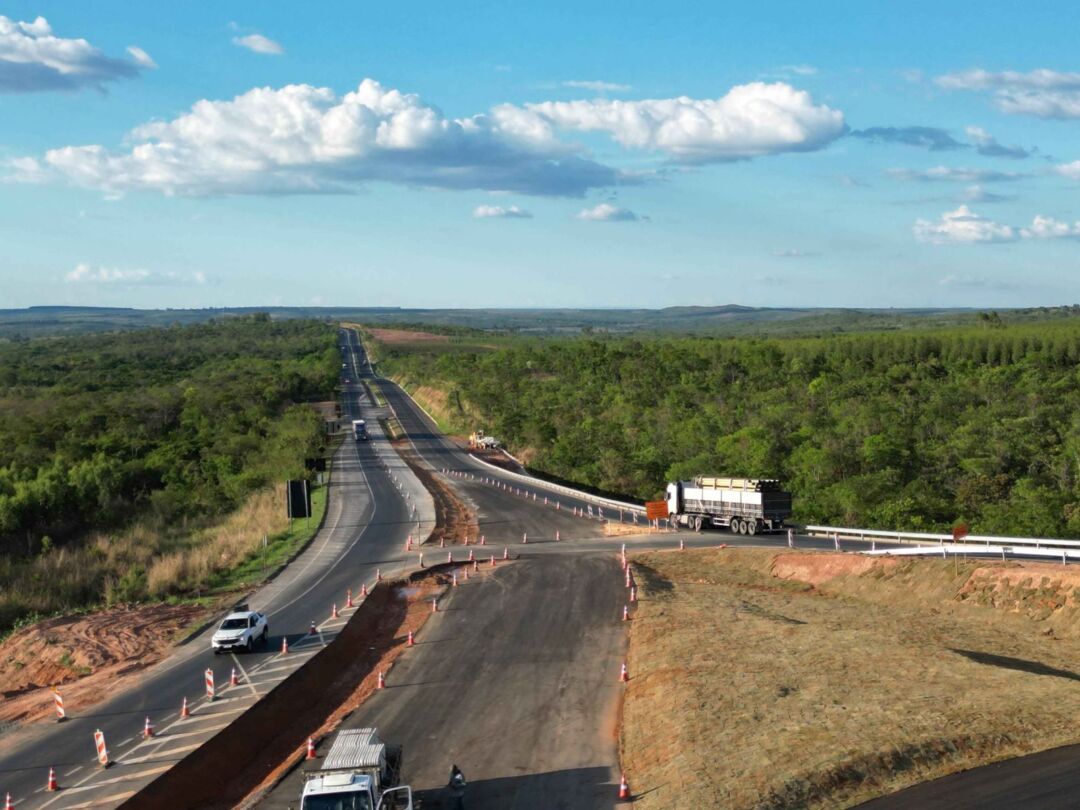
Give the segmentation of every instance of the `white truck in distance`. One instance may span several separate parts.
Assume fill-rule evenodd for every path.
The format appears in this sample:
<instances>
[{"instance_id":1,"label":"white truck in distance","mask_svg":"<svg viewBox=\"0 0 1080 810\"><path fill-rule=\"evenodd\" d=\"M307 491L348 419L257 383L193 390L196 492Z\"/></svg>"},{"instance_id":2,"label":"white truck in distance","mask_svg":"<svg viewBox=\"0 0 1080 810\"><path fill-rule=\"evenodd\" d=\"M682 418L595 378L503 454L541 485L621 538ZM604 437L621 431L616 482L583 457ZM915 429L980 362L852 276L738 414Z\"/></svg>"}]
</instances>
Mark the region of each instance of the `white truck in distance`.
<instances>
[{"instance_id":1,"label":"white truck in distance","mask_svg":"<svg viewBox=\"0 0 1080 810\"><path fill-rule=\"evenodd\" d=\"M362 441L367 440L368 436L366 430L366 422L362 419L356 419L352 421L353 434L355 441Z\"/></svg>"},{"instance_id":2,"label":"white truck in distance","mask_svg":"<svg viewBox=\"0 0 1080 810\"><path fill-rule=\"evenodd\" d=\"M691 481L670 482L666 488L669 517L678 524L700 531L703 526L726 528L737 534L755 535L759 533L782 530L792 511L792 495L781 490L779 481L770 479L751 479L699 476Z\"/></svg>"},{"instance_id":3,"label":"white truck in distance","mask_svg":"<svg viewBox=\"0 0 1080 810\"><path fill-rule=\"evenodd\" d=\"M388 746L381 741L375 728L340 730L319 770L306 773L301 799L300 810L413 810L411 787L399 785L402 762L402 750L400 746Z\"/></svg>"}]
</instances>

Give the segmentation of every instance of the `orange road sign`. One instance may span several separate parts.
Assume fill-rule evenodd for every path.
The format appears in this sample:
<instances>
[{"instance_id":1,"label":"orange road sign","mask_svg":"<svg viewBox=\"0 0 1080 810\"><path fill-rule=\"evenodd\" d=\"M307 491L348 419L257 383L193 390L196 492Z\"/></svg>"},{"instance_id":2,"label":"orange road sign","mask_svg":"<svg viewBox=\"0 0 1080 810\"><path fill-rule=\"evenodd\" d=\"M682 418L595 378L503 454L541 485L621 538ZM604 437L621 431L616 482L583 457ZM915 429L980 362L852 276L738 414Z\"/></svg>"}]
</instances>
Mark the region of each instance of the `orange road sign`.
<instances>
[{"instance_id":1,"label":"orange road sign","mask_svg":"<svg viewBox=\"0 0 1080 810\"><path fill-rule=\"evenodd\" d=\"M661 519L665 519L669 516L668 509L668 505L666 501L651 501L645 503L646 513L646 517L650 520Z\"/></svg>"}]
</instances>

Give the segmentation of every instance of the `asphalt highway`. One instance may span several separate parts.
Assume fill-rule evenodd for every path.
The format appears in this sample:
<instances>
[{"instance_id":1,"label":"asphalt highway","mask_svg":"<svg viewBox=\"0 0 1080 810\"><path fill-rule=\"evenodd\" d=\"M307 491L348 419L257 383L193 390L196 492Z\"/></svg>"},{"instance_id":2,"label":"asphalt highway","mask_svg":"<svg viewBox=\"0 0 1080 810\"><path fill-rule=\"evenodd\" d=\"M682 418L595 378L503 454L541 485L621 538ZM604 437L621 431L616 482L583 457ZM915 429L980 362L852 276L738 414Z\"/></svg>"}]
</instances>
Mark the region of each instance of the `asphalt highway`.
<instances>
[{"instance_id":1,"label":"asphalt highway","mask_svg":"<svg viewBox=\"0 0 1080 810\"><path fill-rule=\"evenodd\" d=\"M188 751L276 682L307 654L315 651L306 635L311 622L324 623L334 602L342 606L347 588L357 591L361 582L373 579L376 567L387 573L413 559L402 554L406 535L417 530L412 506L419 508L425 531L431 531L433 508L429 496L375 427L371 442L345 441L335 455L326 522L307 549L273 581L246 599L252 608L268 613L271 635L267 646L250 655L215 656L210 649L212 626L175 650L168 658L137 676L119 695L81 712L70 711L64 724L40 723L10 730L0 736L0 795L10 792L18 808L51 808L115 805L185 755ZM379 414L369 403L361 406L362 389L356 381L363 357L354 346L345 353L345 416L362 416L370 422ZM213 668L220 689L234 665L255 685L223 694L213 707L200 707L204 669ZM117 764L104 771L97 767L93 738L95 728L104 731L112 760ZM185 696L205 723L176 726L178 711ZM146 716L158 730L169 729L148 752L140 734ZM55 767L62 790L56 794L43 792L49 767ZM298 653L279 664L278 658L283 635Z\"/></svg>"},{"instance_id":2,"label":"asphalt highway","mask_svg":"<svg viewBox=\"0 0 1080 810\"><path fill-rule=\"evenodd\" d=\"M618 787L616 724L625 635L620 617L626 596L617 559L608 553L577 556L551 555L502 566L482 578L472 578L454 590L417 636L417 645L403 654L389 674L386 689L376 693L345 721L344 728L376 726L385 742L404 745L404 774L427 810L452 807L443 791L452 763L461 767L467 777L466 806L473 810L590 810L615 807ZM298 807L304 772L295 770L259 807L272 810ZM321 758L329 751L333 739L326 739L317 750Z\"/></svg>"}]
</instances>

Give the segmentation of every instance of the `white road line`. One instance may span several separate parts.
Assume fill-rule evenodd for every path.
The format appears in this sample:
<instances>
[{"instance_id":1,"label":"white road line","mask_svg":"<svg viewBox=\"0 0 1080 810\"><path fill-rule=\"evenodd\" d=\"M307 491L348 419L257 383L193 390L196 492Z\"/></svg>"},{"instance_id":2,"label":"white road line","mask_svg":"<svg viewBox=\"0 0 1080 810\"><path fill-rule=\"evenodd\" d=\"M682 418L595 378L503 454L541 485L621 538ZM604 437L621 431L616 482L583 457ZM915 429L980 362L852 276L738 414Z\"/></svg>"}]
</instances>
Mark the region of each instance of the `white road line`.
<instances>
[{"instance_id":1,"label":"white road line","mask_svg":"<svg viewBox=\"0 0 1080 810\"><path fill-rule=\"evenodd\" d=\"M128 791L123 793L115 794L75 805L68 805L61 810L81 810L84 808L90 808L113 802L118 802L134 796L137 791Z\"/></svg>"},{"instance_id":2,"label":"white road line","mask_svg":"<svg viewBox=\"0 0 1080 810\"><path fill-rule=\"evenodd\" d=\"M234 653L230 653L235 665L240 672L243 680L243 684L245 684L251 689L252 693L258 696L257 692L251 684L250 679L247 672Z\"/></svg>"},{"instance_id":3,"label":"white road line","mask_svg":"<svg viewBox=\"0 0 1080 810\"><path fill-rule=\"evenodd\" d=\"M127 758L117 762L121 765L131 765L144 763L158 757L166 757L183 752L194 750L202 745L202 742L196 742L168 749L162 748L148 754L133 758Z\"/></svg>"}]
</instances>

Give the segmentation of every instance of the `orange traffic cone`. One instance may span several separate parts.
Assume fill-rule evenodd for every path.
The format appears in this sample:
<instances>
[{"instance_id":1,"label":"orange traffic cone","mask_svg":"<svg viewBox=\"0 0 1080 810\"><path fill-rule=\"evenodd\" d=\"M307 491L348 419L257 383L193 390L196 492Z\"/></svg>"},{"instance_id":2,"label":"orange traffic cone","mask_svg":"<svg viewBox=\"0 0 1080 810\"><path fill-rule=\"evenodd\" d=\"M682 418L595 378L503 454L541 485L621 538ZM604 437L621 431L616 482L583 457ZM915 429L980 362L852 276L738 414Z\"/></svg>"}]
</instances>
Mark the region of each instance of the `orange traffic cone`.
<instances>
[{"instance_id":1,"label":"orange traffic cone","mask_svg":"<svg viewBox=\"0 0 1080 810\"><path fill-rule=\"evenodd\" d=\"M630 799L631 795L628 783L624 771L620 778L620 783L618 797L620 799Z\"/></svg>"},{"instance_id":2,"label":"orange traffic cone","mask_svg":"<svg viewBox=\"0 0 1080 810\"><path fill-rule=\"evenodd\" d=\"M495 566L496 568L496 560L493 554L490 558L490 566L494 568Z\"/></svg>"},{"instance_id":3,"label":"orange traffic cone","mask_svg":"<svg viewBox=\"0 0 1080 810\"><path fill-rule=\"evenodd\" d=\"M6 799L5 803L4 810L15 810L15 806L10 793L6 794Z\"/></svg>"},{"instance_id":4,"label":"orange traffic cone","mask_svg":"<svg viewBox=\"0 0 1080 810\"><path fill-rule=\"evenodd\" d=\"M147 716L145 720L143 734L144 738L147 739L154 737L154 729L149 717Z\"/></svg>"},{"instance_id":5,"label":"orange traffic cone","mask_svg":"<svg viewBox=\"0 0 1080 810\"><path fill-rule=\"evenodd\" d=\"M628 606L624 604L624 608L622 616L622 620L624 621L628 621L629 619L629 613Z\"/></svg>"},{"instance_id":6,"label":"orange traffic cone","mask_svg":"<svg viewBox=\"0 0 1080 810\"><path fill-rule=\"evenodd\" d=\"M414 639L414 635L412 631L409 631L407 638L407 646L411 647L415 645Z\"/></svg>"},{"instance_id":7,"label":"orange traffic cone","mask_svg":"<svg viewBox=\"0 0 1080 810\"><path fill-rule=\"evenodd\" d=\"M311 760L316 758L316 751L314 742L313 738L309 737L307 741L306 754L306 759Z\"/></svg>"},{"instance_id":8,"label":"orange traffic cone","mask_svg":"<svg viewBox=\"0 0 1080 810\"><path fill-rule=\"evenodd\" d=\"M438 612L438 606L437 599L433 598L431 602L432 609L431 612L434 613Z\"/></svg>"},{"instance_id":9,"label":"orange traffic cone","mask_svg":"<svg viewBox=\"0 0 1080 810\"><path fill-rule=\"evenodd\" d=\"M625 662L621 665L620 680L622 682L628 682L629 678L628 673L628 668Z\"/></svg>"},{"instance_id":10,"label":"orange traffic cone","mask_svg":"<svg viewBox=\"0 0 1080 810\"><path fill-rule=\"evenodd\" d=\"M508 547L504 547L504 550L503 559L506 560L508 559Z\"/></svg>"},{"instance_id":11,"label":"orange traffic cone","mask_svg":"<svg viewBox=\"0 0 1080 810\"><path fill-rule=\"evenodd\" d=\"M54 768L50 766L48 777L46 790L49 792L54 792L59 790Z\"/></svg>"},{"instance_id":12,"label":"orange traffic cone","mask_svg":"<svg viewBox=\"0 0 1080 810\"><path fill-rule=\"evenodd\" d=\"M361 596L365 598L368 594L368 590L365 582L361 587Z\"/></svg>"},{"instance_id":13,"label":"orange traffic cone","mask_svg":"<svg viewBox=\"0 0 1080 810\"><path fill-rule=\"evenodd\" d=\"M385 689L385 678L384 674L381 670L378 674L377 685L377 689Z\"/></svg>"},{"instance_id":14,"label":"orange traffic cone","mask_svg":"<svg viewBox=\"0 0 1080 810\"><path fill-rule=\"evenodd\" d=\"M336 604L335 602L332 607L331 619L335 619L339 618L339 613Z\"/></svg>"},{"instance_id":15,"label":"orange traffic cone","mask_svg":"<svg viewBox=\"0 0 1080 810\"><path fill-rule=\"evenodd\" d=\"M187 699L188 698L184 697L180 714L181 719L189 718L191 715L188 705Z\"/></svg>"},{"instance_id":16,"label":"orange traffic cone","mask_svg":"<svg viewBox=\"0 0 1080 810\"><path fill-rule=\"evenodd\" d=\"M314 635L317 633L316 626L314 620L312 620L310 624L309 633L309 635Z\"/></svg>"},{"instance_id":17,"label":"orange traffic cone","mask_svg":"<svg viewBox=\"0 0 1080 810\"><path fill-rule=\"evenodd\" d=\"M351 589L348 589L347 591L346 608L353 608L354 604Z\"/></svg>"},{"instance_id":18,"label":"orange traffic cone","mask_svg":"<svg viewBox=\"0 0 1080 810\"><path fill-rule=\"evenodd\" d=\"M238 686L239 682L235 667L232 667L230 675L230 686Z\"/></svg>"},{"instance_id":19,"label":"orange traffic cone","mask_svg":"<svg viewBox=\"0 0 1080 810\"><path fill-rule=\"evenodd\" d=\"M281 654L287 654L289 650L288 645L287 637L283 636L281 650Z\"/></svg>"}]
</instances>

